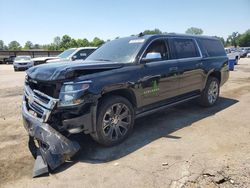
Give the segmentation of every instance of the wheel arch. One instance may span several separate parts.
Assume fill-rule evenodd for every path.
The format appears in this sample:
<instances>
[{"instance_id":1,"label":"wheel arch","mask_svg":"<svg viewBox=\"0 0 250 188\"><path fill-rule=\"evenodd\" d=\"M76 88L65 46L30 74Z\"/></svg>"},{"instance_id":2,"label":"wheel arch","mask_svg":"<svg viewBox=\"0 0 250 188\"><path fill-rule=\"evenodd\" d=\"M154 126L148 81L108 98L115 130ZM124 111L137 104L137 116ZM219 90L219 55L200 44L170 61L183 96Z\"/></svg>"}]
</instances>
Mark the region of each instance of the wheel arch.
<instances>
[{"instance_id":1,"label":"wheel arch","mask_svg":"<svg viewBox=\"0 0 250 188\"><path fill-rule=\"evenodd\" d=\"M214 77L218 79L219 83L221 83L221 71L214 69L212 71L211 69L208 73L204 83L203 86L202 91L205 87L209 77Z\"/></svg>"},{"instance_id":2,"label":"wheel arch","mask_svg":"<svg viewBox=\"0 0 250 188\"><path fill-rule=\"evenodd\" d=\"M137 101L136 97L134 93L131 89L125 88L123 89L119 89L113 90L103 93L99 99L99 102L104 98L114 95L120 96L125 98L131 103L134 108L137 108Z\"/></svg>"},{"instance_id":3,"label":"wheel arch","mask_svg":"<svg viewBox=\"0 0 250 188\"><path fill-rule=\"evenodd\" d=\"M212 72L207 76L210 77L214 77L218 79L219 83L221 83L221 72L220 71L216 71L216 70Z\"/></svg>"}]
</instances>

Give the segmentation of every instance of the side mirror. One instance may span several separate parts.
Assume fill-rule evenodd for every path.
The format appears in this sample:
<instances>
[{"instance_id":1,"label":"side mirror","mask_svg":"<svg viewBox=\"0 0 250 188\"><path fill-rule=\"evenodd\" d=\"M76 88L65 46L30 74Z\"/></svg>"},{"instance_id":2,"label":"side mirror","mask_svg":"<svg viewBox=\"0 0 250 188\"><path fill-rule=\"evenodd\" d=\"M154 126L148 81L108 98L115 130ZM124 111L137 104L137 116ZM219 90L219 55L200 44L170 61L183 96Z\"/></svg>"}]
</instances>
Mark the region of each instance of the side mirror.
<instances>
[{"instance_id":1,"label":"side mirror","mask_svg":"<svg viewBox=\"0 0 250 188\"><path fill-rule=\"evenodd\" d=\"M75 55L73 56L72 56L71 60L73 61L77 59L77 56Z\"/></svg>"},{"instance_id":2,"label":"side mirror","mask_svg":"<svg viewBox=\"0 0 250 188\"><path fill-rule=\"evenodd\" d=\"M142 61L145 62L153 61L162 60L162 57L160 53L156 52L151 52L149 53L148 54L147 52L146 57L142 58Z\"/></svg>"}]
</instances>

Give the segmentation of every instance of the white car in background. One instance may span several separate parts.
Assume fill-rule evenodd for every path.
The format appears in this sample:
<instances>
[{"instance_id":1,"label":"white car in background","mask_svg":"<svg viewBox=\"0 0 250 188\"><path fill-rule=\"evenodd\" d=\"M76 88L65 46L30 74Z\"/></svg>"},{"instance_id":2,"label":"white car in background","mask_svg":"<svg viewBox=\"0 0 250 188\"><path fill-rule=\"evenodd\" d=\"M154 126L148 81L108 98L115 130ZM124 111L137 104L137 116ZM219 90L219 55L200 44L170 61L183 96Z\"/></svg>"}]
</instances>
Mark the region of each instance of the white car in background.
<instances>
[{"instance_id":1,"label":"white car in background","mask_svg":"<svg viewBox=\"0 0 250 188\"><path fill-rule=\"evenodd\" d=\"M14 60L13 64L14 70L15 71L22 70L26 70L31 67L34 66L34 62L32 61L30 56L17 56Z\"/></svg>"},{"instance_id":2,"label":"white car in background","mask_svg":"<svg viewBox=\"0 0 250 188\"><path fill-rule=\"evenodd\" d=\"M235 60L235 64L237 65L240 58L240 52L232 48L225 48L225 51L230 61L231 60Z\"/></svg>"},{"instance_id":3,"label":"white car in background","mask_svg":"<svg viewBox=\"0 0 250 188\"><path fill-rule=\"evenodd\" d=\"M98 48L96 47L82 47L80 48L71 48L66 50L60 54L58 55L56 59L46 61L49 63L54 62L70 61L81 60L81 59L84 60L92 53Z\"/></svg>"},{"instance_id":4,"label":"white car in background","mask_svg":"<svg viewBox=\"0 0 250 188\"><path fill-rule=\"evenodd\" d=\"M54 57L50 56L51 57L37 57L32 59L33 63L34 61L34 66L46 63L48 60L59 59L58 57Z\"/></svg>"}]
</instances>

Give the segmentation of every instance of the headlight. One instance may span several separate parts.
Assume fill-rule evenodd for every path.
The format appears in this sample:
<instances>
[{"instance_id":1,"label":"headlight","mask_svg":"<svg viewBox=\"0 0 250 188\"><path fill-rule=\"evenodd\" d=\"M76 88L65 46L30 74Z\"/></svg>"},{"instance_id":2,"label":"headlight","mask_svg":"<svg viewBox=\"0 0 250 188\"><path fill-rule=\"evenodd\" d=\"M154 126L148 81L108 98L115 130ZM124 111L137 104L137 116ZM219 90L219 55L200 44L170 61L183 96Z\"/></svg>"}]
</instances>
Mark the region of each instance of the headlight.
<instances>
[{"instance_id":1,"label":"headlight","mask_svg":"<svg viewBox=\"0 0 250 188\"><path fill-rule=\"evenodd\" d=\"M91 81L85 81L81 82L70 82L64 83L61 89L59 97L59 106L70 106L77 105L83 102L84 102L83 95L85 91L89 88Z\"/></svg>"}]
</instances>

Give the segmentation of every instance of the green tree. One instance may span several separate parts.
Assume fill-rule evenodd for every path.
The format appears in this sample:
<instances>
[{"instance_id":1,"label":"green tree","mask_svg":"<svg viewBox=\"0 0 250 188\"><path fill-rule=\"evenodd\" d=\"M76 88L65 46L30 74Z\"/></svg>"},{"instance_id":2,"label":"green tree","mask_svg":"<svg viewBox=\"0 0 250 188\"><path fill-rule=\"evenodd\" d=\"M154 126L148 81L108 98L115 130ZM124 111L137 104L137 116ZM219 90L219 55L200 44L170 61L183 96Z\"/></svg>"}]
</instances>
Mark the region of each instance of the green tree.
<instances>
[{"instance_id":1,"label":"green tree","mask_svg":"<svg viewBox=\"0 0 250 188\"><path fill-rule=\"evenodd\" d=\"M102 45L103 43L104 45L104 41L100 39L97 37L95 37L91 43L92 46L98 47Z\"/></svg>"},{"instance_id":2,"label":"green tree","mask_svg":"<svg viewBox=\"0 0 250 188\"><path fill-rule=\"evenodd\" d=\"M249 47L250 45L250 29L246 31L246 32L239 36L238 43L240 47Z\"/></svg>"},{"instance_id":3,"label":"green tree","mask_svg":"<svg viewBox=\"0 0 250 188\"><path fill-rule=\"evenodd\" d=\"M61 49L59 48L53 43L52 43L48 45L43 45L42 49L43 48L44 49L51 50L54 51L52 50L57 50Z\"/></svg>"},{"instance_id":4,"label":"green tree","mask_svg":"<svg viewBox=\"0 0 250 188\"><path fill-rule=\"evenodd\" d=\"M77 47L86 47L90 45L89 41L86 39L77 39L76 43L77 41Z\"/></svg>"},{"instance_id":5,"label":"green tree","mask_svg":"<svg viewBox=\"0 0 250 188\"><path fill-rule=\"evenodd\" d=\"M74 48L78 47L77 42L76 40L72 38L70 42L70 48Z\"/></svg>"},{"instance_id":6,"label":"green tree","mask_svg":"<svg viewBox=\"0 0 250 188\"><path fill-rule=\"evenodd\" d=\"M153 30L146 30L142 33L145 35L159 34L162 34L162 31L156 28Z\"/></svg>"},{"instance_id":7,"label":"green tree","mask_svg":"<svg viewBox=\"0 0 250 188\"><path fill-rule=\"evenodd\" d=\"M193 27L189 28L188 28L185 33L188 34L201 35L203 34L203 30L199 28Z\"/></svg>"},{"instance_id":8,"label":"green tree","mask_svg":"<svg viewBox=\"0 0 250 188\"><path fill-rule=\"evenodd\" d=\"M236 48L238 44L240 35L239 34L238 32L233 32L232 34L228 36L227 40L227 44L234 46Z\"/></svg>"},{"instance_id":9,"label":"green tree","mask_svg":"<svg viewBox=\"0 0 250 188\"><path fill-rule=\"evenodd\" d=\"M24 49L32 49L33 47L33 45L31 41L27 41L25 44Z\"/></svg>"},{"instance_id":10,"label":"green tree","mask_svg":"<svg viewBox=\"0 0 250 188\"><path fill-rule=\"evenodd\" d=\"M61 40L60 47L61 50L65 50L69 48L70 48L71 42L71 37L67 35L64 35Z\"/></svg>"},{"instance_id":11,"label":"green tree","mask_svg":"<svg viewBox=\"0 0 250 188\"><path fill-rule=\"evenodd\" d=\"M52 44L43 44L45 45L41 45L41 48L45 50L51 50L49 49L51 45Z\"/></svg>"},{"instance_id":12,"label":"green tree","mask_svg":"<svg viewBox=\"0 0 250 188\"><path fill-rule=\"evenodd\" d=\"M16 41L11 41L8 46L9 50L20 50L21 49L21 45Z\"/></svg>"},{"instance_id":13,"label":"green tree","mask_svg":"<svg viewBox=\"0 0 250 188\"><path fill-rule=\"evenodd\" d=\"M42 47L42 46L38 44L34 44L33 48L36 49L41 49Z\"/></svg>"},{"instance_id":14,"label":"green tree","mask_svg":"<svg viewBox=\"0 0 250 188\"><path fill-rule=\"evenodd\" d=\"M54 39L53 44L50 44L53 46L54 50L59 50L60 49L61 39L59 36L56 36Z\"/></svg>"},{"instance_id":15,"label":"green tree","mask_svg":"<svg viewBox=\"0 0 250 188\"><path fill-rule=\"evenodd\" d=\"M3 50L4 48L4 44L3 40L0 40L0 50Z\"/></svg>"}]
</instances>

